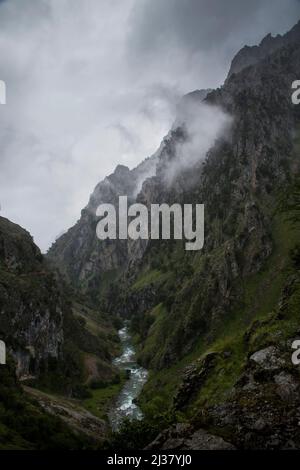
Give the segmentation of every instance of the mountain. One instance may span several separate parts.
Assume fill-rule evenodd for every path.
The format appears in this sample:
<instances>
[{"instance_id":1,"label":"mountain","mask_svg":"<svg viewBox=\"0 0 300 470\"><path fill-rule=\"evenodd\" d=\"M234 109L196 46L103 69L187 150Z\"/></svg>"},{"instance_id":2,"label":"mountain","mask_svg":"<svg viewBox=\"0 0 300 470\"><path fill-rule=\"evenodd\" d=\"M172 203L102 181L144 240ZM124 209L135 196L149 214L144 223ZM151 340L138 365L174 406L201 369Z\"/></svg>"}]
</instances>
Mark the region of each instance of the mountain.
<instances>
[{"instance_id":1,"label":"mountain","mask_svg":"<svg viewBox=\"0 0 300 470\"><path fill-rule=\"evenodd\" d=\"M62 360L64 335L63 330L63 301L53 275L48 269L39 249L35 246L30 235L20 227L1 217L0 222L0 273L1 277L0 286L0 306L1 314L0 333L17 363L17 373L19 377L38 373L43 363L47 363L51 359Z\"/></svg>"},{"instance_id":2,"label":"mountain","mask_svg":"<svg viewBox=\"0 0 300 470\"><path fill-rule=\"evenodd\" d=\"M98 447L94 440L87 434L83 428L76 427L71 428L67 423L66 416L66 407L64 410L64 416L61 418L47 412L23 390L15 375L15 366L9 358L7 365L0 368L0 397L1 401L0 418L0 450L50 450L95 449ZM102 423L98 423L98 432L103 431ZM78 423L81 413L80 408L77 411L77 417Z\"/></svg>"},{"instance_id":3,"label":"mountain","mask_svg":"<svg viewBox=\"0 0 300 470\"><path fill-rule=\"evenodd\" d=\"M118 165L114 172L97 185L93 192L87 205L82 211L79 221L64 234L56 240L48 251L47 258L58 267L67 280L71 284L96 302L105 302L105 307L110 296L112 281L117 277L121 277L123 273L139 260L143 255L147 245L145 241L132 242L125 240L105 240L100 243L96 235L96 227L97 223L96 210L100 204L105 203L118 204L118 197L122 195L128 195L128 205L139 199L142 193L141 189L151 177L155 175L159 156L166 150L172 130L154 155L145 159L142 163L132 170L123 165ZM201 104L211 90L197 90L184 96L180 101L177 108L179 120L183 120L194 109ZM146 189L142 191L144 198Z\"/></svg>"},{"instance_id":4,"label":"mountain","mask_svg":"<svg viewBox=\"0 0 300 470\"><path fill-rule=\"evenodd\" d=\"M99 184L79 222L54 244L48 256L77 288L88 293L113 316L117 312L130 319L141 365L150 368L150 376L139 399L147 423L161 432L149 445L150 434L145 433L144 444L154 449L195 448L208 448L213 435L213 446L242 448L300 448L300 436L298 428L300 375L299 368L291 364L291 345L299 336L298 316L299 308L299 219L287 217L277 206L290 208L289 197L297 201L299 169L300 108L291 103L291 83L300 76L299 22L288 34L274 38L268 36L257 46L242 49L234 59L227 80L221 88L211 91L199 100L198 93L190 96L155 155L155 171L136 190L135 177L128 169L118 168L115 173ZM183 242L174 240L150 240L144 243L120 241L98 242L95 233L96 222L95 209L100 202L113 202L125 191L131 199L148 205L152 203L205 203L205 244L202 251L186 252ZM135 422L135 435L141 444L141 430ZM216 131L214 140L210 138L211 130ZM128 424L124 432L128 439L129 428Z\"/></svg>"},{"instance_id":5,"label":"mountain","mask_svg":"<svg viewBox=\"0 0 300 470\"><path fill-rule=\"evenodd\" d=\"M219 106L235 118L229 134L226 138L216 143L210 150L205 163L201 162L181 172L168 190L166 183L170 166L176 157L176 147L179 141L182 147L186 137L180 128L173 131L167 146L159 159L156 176L145 183L147 199L156 202L158 198L169 203L195 201L204 202L206 211L206 237L204 250L194 256L183 252L182 247L165 242L157 255L157 243L151 242L138 277L143 277L149 269L149 263L160 255L160 264L155 285L157 289L156 306L163 299L164 289L170 292L169 315L164 315L162 321L168 334L164 339L161 335L162 323L152 350L146 351L154 367L165 367L189 351L198 340L194 330L211 333L226 314L240 294L238 280L260 271L273 250L271 226L276 189L287 184L299 163L293 153L293 132L297 126L298 110L291 103L291 84L299 72L299 45L292 45L269 56L259 64L230 78L224 87L209 94L205 103ZM176 280L171 262L180 269L180 263L188 268L187 274L182 270ZM176 258L181 257L179 268ZM156 348L157 341L163 347ZM188 267L191 263L195 272ZM143 199L143 188L140 197Z\"/></svg>"},{"instance_id":6,"label":"mountain","mask_svg":"<svg viewBox=\"0 0 300 470\"><path fill-rule=\"evenodd\" d=\"M91 321L92 311L76 295L71 303L68 296L72 295L57 276L34 243L30 234L17 225L1 217L0 222L0 308L1 314L0 333L16 363L16 374L22 381L29 377L37 378L50 368L57 369L68 365L68 348L74 348L86 355L96 354L106 363L109 370L111 357L109 350L114 350L108 338L113 336L113 328L108 321L98 312L98 320L102 325L103 343L85 327L86 319ZM80 371L74 370L75 377Z\"/></svg>"},{"instance_id":7,"label":"mountain","mask_svg":"<svg viewBox=\"0 0 300 470\"><path fill-rule=\"evenodd\" d=\"M61 276L53 270L34 242L30 234L19 226L0 216L0 339L5 341L7 353L7 365L2 365L0 370L1 382L0 393L2 406L0 412L0 448L50 448L54 447L67 448L92 448L103 439L107 431L107 427L103 420L91 415L84 407L84 399L92 397L92 393L88 387L92 384L108 384L120 381L119 373L112 363L112 359L119 351L118 337L110 318L104 313L93 309L84 297L80 297L62 281ZM49 441L43 439L46 431L49 435ZM79 402L74 409L74 398ZM31 422L33 426L24 424L22 428L22 423ZM12 417L17 411L17 417Z\"/></svg>"},{"instance_id":8,"label":"mountain","mask_svg":"<svg viewBox=\"0 0 300 470\"><path fill-rule=\"evenodd\" d=\"M100 244L95 231L97 222L96 209L102 203L118 204L118 196L127 195L129 200L133 201L137 194L143 181L155 173L157 156L154 155L144 161L136 168L132 170L123 165L118 165L114 172L97 185L86 207L82 210L80 220L52 245L48 253L48 258L59 267L61 271L69 282L96 301L102 293L103 294L117 273L124 270L130 261L132 255L130 245L124 240L113 241L109 240L104 241ZM140 245L135 254L136 258L141 256L144 248Z\"/></svg>"},{"instance_id":9,"label":"mountain","mask_svg":"<svg viewBox=\"0 0 300 470\"><path fill-rule=\"evenodd\" d=\"M258 46L251 46L253 47L246 46L239 51L236 55L232 61L229 73L227 79L231 77L231 74L238 73L245 68L256 64L265 58L272 53L281 48L289 45L293 43L295 44L299 43L300 39L300 22L298 22L291 30L284 35L278 35L274 37L270 34L265 37Z\"/></svg>"}]
</instances>

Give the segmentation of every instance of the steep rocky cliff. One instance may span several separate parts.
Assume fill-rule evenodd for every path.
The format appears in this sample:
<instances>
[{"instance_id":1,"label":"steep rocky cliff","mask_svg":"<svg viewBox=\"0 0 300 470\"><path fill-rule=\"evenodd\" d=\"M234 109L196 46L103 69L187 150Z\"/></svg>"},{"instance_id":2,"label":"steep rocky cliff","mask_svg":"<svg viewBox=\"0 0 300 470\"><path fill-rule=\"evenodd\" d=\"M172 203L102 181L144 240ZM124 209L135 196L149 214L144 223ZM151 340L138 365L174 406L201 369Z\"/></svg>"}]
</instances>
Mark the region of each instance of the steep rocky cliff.
<instances>
[{"instance_id":1,"label":"steep rocky cliff","mask_svg":"<svg viewBox=\"0 0 300 470\"><path fill-rule=\"evenodd\" d=\"M49 358L62 359L62 351L64 338L63 327L63 303L61 295L53 275L49 270L39 250L34 244L30 235L20 227L1 217L0 222L0 329L1 338L6 342L9 351L15 358L17 365L17 372L19 376L34 374L39 370L42 362L48 362Z\"/></svg>"},{"instance_id":2,"label":"steep rocky cliff","mask_svg":"<svg viewBox=\"0 0 300 470\"><path fill-rule=\"evenodd\" d=\"M19 379L47 377L50 373L55 375L55 371L60 374L55 380L60 383L62 388L69 392L73 382L84 382L86 373L84 362L89 355L95 355L94 363L102 363L102 368L108 377L114 375L110 362L113 352L117 350L116 341L113 328L108 319L99 313L94 313L94 331L90 331L84 326L88 320L91 324L91 316L93 312L64 285L51 268L34 243L30 234L20 227L1 217L0 222L0 338L5 341L8 353L12 355L16 363L16 371ZM101 334L101 339L94 332ZM63 370L66 375L62 377Z\"/></svg>"}]
</instances>

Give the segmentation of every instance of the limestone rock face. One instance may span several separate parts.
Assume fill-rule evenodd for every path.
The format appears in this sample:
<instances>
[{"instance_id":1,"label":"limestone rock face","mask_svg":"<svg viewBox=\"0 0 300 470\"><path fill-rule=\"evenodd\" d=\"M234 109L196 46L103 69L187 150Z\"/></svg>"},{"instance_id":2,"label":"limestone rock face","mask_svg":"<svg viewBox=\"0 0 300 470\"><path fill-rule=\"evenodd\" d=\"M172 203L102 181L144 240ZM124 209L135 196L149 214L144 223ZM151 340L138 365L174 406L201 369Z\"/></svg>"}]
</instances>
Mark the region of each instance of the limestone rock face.
<instances>
[{"instance_id":1,"label":"limestone rock face","mask_svg":"<svg viewBox=\"0 0 300 470\"><path fill-rule=\"evenodd\" d=\"M63 303L58 284L28 232L0 216L0 338L5 341L8 350L16 360L17 366L17 373L19 377L38 374L40 367L45 366L50 358L55 359L62 357L63 331Z\"/></svg>"}]
</instances>

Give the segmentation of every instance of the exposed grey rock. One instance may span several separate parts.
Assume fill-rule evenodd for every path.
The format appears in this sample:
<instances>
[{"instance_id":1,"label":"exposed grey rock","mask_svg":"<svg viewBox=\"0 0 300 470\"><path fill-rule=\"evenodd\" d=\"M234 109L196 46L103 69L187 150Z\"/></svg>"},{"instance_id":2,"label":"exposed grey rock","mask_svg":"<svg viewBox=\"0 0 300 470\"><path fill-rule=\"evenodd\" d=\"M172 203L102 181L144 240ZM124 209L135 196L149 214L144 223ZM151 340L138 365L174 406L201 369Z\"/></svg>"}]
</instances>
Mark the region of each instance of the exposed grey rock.
<instances>
[{"instance_id":1,"label":"exposed grey rock","mask_svg":"<svg viewBox=\"0 0 300 470\"><path fill-rule=\"evenodd\" d=\"M264 349L256 352L250 356L250 359L260 365L263 369L270 370L276 370L281 368L285 363L283 359L279 357L279 352L277 348L273 346Z\"/></svg>"},{"instance_id":2,"label":"exposed grey rock","mask_svg":"<svg viewBox=\"0 0 300 470\"><path fill-rule=\"evenodd\" d=\"M274 377L275 382L278 386L277 392L280 397L284 400L289 401L295 400L299 394L299 381L297 382L294 377L290 374L282 370L279 374Z\"/></svg>"},{"instance_id":3,"label":"exposed grey rock","mask_svg":"<svg viewBox=\"0 0 300 470\"><path fill-rule=\"evenodd\" d=\"M188 425L178 424L160 433L153 442L146 447L146 450L157 450L155 449L164 450L235 450L235 447L220 437L209 433L203 429L199 429L195 431Z\"/></svg>"},{"instance_id":4,"label":"exposed grey rock","mask_svg":"<svg viewBox=\"0 0 300 470\"><path fill-rule=\"evenodd\" d=\"M174 403L175 409L181 409L185 406L188 401L192 399L194 393L198 393L202 385L205 381L209 373L214 366L218 355L217 353L210 353L205 356L202 360L199 360L188 366L184 371L181 384L174 399Z\"/></svg>"},{"instance_id":5,"label":"exposed grey rock","mask_svg":"<svg viewBox=\"0 0 300 470\"><path fill-rule=\"evenodd\" d=\"M20 378L38 374L41 364L45 366L50 358L57 359L62 358L62 349L64 337L63 330L63 301L58 284L28 232L0 216L0 336L6 343L8 352L12 354L16 361L17 367L17 374Z\"/></svg>"},{"instance_id":6,"label":"exposed grey rock","mask_svg":"<svg viewBox=\"0 0 300 470\"><path fill-rule=\"evenodd\" d=\"M46 412L60 418L71 427L73 431L82 433L90 437L99 442L103 441L108 431L108 426L105 421L97 417L78 405L78 403L73 403L62 398L55 397L31 388L25 386L24 390L34 398Z\"/></svg>"},{"instance_id":7,"label":"exposed grey rock","mask_svg":"<svg viewBox=\"0 0 300 470\"><path fill-rule=\"evenodd\" d=\"M192 434L189 439L185 440L182 449L187 450L235 450L235 448L231 443L227 442L222 438L211 434L205 431L200 429Z\"/></svg>"}]
</instances>

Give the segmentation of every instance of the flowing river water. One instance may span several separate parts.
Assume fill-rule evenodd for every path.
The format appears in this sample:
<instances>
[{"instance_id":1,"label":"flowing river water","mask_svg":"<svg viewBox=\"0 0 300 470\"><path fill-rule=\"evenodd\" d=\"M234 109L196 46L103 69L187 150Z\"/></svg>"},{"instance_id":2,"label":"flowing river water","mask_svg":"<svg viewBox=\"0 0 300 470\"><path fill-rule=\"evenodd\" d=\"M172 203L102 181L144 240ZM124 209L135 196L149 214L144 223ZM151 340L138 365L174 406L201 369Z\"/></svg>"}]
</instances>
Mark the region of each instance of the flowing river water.
<instances>
[{"instance_id":1,"label":"flowing river water","mask_svg":"<svg viewBox=\"0 0 300 470\"><path fill-rule=\"evenodd\" d=\"M141 391L143 386L147 380L148 373L146 369L138 365L135 359L135 351L129 331L129 326L127 322L125 325L119 332L123 352L121 356L117 357L114 361L114 364L118 367L123 370L129 371L129 377L116 400L114 406L109 413L109 418L112 429L116 432L119 428L121 423L124 418L135 419L142 419L143 415L138 405L133 402L138 396Z\"/></svg>"}]
</instances>

